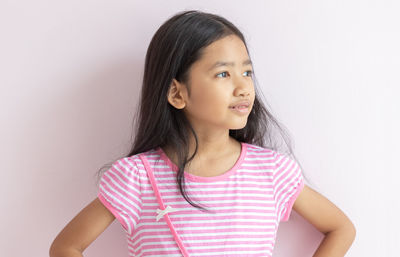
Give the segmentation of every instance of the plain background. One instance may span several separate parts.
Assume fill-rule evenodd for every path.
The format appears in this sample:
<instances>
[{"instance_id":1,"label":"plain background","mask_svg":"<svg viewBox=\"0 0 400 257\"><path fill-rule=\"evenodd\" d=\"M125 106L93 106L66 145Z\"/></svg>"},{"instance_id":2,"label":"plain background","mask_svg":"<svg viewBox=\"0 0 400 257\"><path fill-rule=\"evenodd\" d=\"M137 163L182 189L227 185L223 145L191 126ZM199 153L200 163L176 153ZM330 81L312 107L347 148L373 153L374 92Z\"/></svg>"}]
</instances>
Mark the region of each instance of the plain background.
<instances>
[{"instance_id":1,"label":"plain background","mask_svg":"<svg viewBox=\"0 0 400 257\"><path fill-rule=\"evenodd\" d=\"M357 237L346 256L397 256L400 229L398 200L399 174L399 157L400 105L399 101L400 71L399 3L394 1L323 1L319 0L299 1L136 1L109 1L105 0L77 1L26 0L22 1L2 1L0 5L0 64L1 106L0 161L2 165L0 188L1 224L0 250L2 256L47 256L51 242L66 224L84 207L96 197L97 189L94 173L103 165L127 152L131 135L132 118L140 89L146 50L153 34L163 22L178 11L197 9L222 15L240 28L247 39L259 84L274 114L288 129L294 142L295 153L313 187L344 211L357 227ZM280 226L273 256L312 256L323 235L293 211L290 220ZM127 247L122 227L115 221L83 254L88 257L127 256Z\"/></svg>"}]
</instances>

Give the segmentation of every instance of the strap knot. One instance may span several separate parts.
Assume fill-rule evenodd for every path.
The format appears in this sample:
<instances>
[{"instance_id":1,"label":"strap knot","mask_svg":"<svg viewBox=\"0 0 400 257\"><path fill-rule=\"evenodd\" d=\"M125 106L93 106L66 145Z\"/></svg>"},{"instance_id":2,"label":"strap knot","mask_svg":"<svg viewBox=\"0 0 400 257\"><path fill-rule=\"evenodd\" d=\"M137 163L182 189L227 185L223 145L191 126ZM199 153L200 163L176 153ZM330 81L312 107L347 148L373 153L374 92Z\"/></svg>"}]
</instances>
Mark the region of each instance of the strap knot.
<instances>
[{"instance_id":1,"label":"strap knot","mask_svg":"<svg viewBox=\"0 0 400 257\"><path fill-rule=\"evenodd\" d=\"M164 210L158 209L156 211L158 215L157 214L156 221L160 221L158 220L164 215L169 212L178 211L179 209L174 208L168 205Z\"/></svg>"}]
</instances>

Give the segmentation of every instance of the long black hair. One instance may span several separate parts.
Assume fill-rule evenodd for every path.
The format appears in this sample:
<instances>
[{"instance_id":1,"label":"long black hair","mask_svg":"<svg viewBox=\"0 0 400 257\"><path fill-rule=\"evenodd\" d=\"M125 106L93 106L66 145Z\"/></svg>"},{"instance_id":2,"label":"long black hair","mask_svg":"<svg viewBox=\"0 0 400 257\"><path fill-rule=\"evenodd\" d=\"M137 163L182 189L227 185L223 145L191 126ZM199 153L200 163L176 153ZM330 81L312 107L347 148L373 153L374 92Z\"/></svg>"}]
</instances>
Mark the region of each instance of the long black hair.
<instances>
[{"instance_id":1,"label":"long black hair","mask_svg":"<svg viewBox=\"0 0 400 257\"><path fill-rule=\"evenodd\" d=\"M226 19L218 15L195 10L186 10L176 14L163 23L153 36L146 53L143 79L140 99L133 122L134 126L133 143L127 157L159 147L169 146L176 154L179 168L177 174L176 181L183 196L191 205L204 211L208 211L203 207L192 202L186 194L184 185L185 181L184 171L187 163L191 161L197 153L198 139L196 133L181 109L177 109L168 102L167 97L168 91L173 79L188 85L188 93L190 97L189 73L191 65L201 58L205 48L215 41L234 34L242 40L250 57L245 38L238 28ZM253 107L248 117L246 126L241 129L236 129L229 130L229 135L238 141L253 144L282 152L278 147L274 127L280 133L289 150L289 154L294 156L291 145L290 139L282 125L273 116L264 105L261 99L262 93L255 82L255 98ZM196 143L195 153L188 157L190 133L193 133ZM253 79L256 83L255 71L253 66ZM97 174L101 176L101 169Z\"/></svg>"}]
</instances>

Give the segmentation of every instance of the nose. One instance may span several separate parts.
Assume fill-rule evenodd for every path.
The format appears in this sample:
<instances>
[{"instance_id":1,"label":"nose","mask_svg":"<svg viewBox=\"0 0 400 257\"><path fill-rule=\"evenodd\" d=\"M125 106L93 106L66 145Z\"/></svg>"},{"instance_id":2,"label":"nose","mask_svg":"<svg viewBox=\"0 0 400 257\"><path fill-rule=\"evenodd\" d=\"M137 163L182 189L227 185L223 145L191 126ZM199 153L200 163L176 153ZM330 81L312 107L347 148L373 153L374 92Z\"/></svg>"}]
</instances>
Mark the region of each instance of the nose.
<instances>
[{"instance_id":1,"label":"nose","mask_svg":"<svg viewBox=\"0 0 400 257\"><path fill-rule=\"evenodd\" d=\"M253 83L252 79L248 77L238 76L235 80L234 82L235 84L234 94L237 95L245 96L249 96L251 91L253 87Z\"/></svg>"}]
</instances>

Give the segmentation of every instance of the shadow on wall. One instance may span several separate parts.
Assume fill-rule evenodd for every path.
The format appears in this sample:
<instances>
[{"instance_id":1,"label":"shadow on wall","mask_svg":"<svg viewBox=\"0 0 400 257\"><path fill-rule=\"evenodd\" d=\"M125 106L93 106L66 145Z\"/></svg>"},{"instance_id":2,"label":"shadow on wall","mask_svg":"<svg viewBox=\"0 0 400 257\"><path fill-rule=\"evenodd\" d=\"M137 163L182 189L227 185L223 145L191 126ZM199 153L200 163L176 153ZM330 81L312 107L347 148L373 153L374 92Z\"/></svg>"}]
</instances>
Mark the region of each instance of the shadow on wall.
<instances>
[{"instance_id":1,"label":"shadow on wall","mask_svg":"<svg viewBox=\"0 0 400 257\"><path fill-rule=\"evenodd\" d=\"M38 210L49 209L46 215L41 216L41 224L48 224L50 232L45 246L49 248L52 241L61 230L75 215L95 198L97 194L96 172L105 164L127 152L130 142L134 109L139 97L138 92L140 91L143 66L143 61L139 58L128 57L117 63L108 63L104 69L97 67L96 71L87 70L81 73L84 77L68 74L62 75L74 77L66 81L61 78L57 81L51 82L61 85L59 89L53 91L42 105L40 111L32 120L37 123L29 127L38 127L39 136L33 137L41 147L31 158L37 160L38 164L36 174L44 174L35 178L45 177L48 182L37 181L42 186L29 193L41 202L36 204ZM85 257L128 256L128 248L124 231L118 220L114 221L84 252ZM32 255L36 256L43 255L38 253ZM38 220L30 221L35 224ZM43 249L45 253L49 249Z\"/></svg>"},{"instance_id":2,"label":"shadow on wall","mask_svg":"<svg viewBox=\"0 0 400 257\"><path fill-rule=\"evenodd\" d=\"M278 230L276 242L273 254L274 257L278 257L297 256L301 257L312 256L318 247L324 236L322 233L315 228L306 220L300 215L296 211L292 210L289 221L280 223Z\"/></svg>"}]
</instances>

